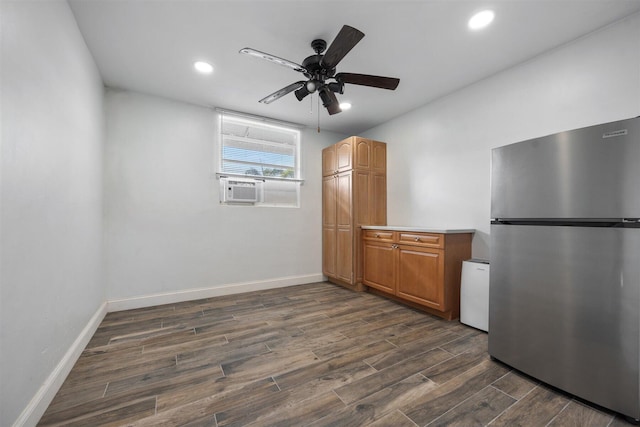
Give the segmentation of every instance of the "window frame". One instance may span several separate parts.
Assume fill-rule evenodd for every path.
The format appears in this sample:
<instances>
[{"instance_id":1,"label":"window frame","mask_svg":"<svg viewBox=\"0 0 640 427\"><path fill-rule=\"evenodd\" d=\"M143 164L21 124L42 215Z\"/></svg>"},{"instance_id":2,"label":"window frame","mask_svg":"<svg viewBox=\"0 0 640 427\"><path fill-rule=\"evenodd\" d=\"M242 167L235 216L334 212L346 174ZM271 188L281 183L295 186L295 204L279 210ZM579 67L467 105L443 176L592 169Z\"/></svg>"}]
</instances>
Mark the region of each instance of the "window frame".
<instances>
[{"instance_id":1,"label":"window frame","mask_svg":"<svg viewBox=\"0 0 640 427\"><path fill-rule=\"evenodd\" d=\"M257 116L217 109L219 113L219 125L217 153L218 157L216 178L238 178L254 180L258 183L261 200L254 203L245 203L246 206L281 207L288 208L300 208L301 187L304 183L302 176L302 160L301 151L302 126L291 123L277 121ZM293 145L294 158L293 177L288 177L237 173L224 171L225 158L224 153L225 147L232 146L225 143L225 139L245 140L252 144L262 144L275 147L282 146L289 149ZM235 124L243 124L254 129L263 129L280 131L285 134L293 135L295 144L291 144L269 140L263 140L243 136L224 134L225 119ZM269 181L278 182L288 182L295 187L296 199L295 203L272 203L265 200L265 195L274 190L265 189ZM255 170L262 168L263 171L269 167L275 168L280 165L249 161L236 161L240 163L245 163L248 167L253 166ZM222 193L220 203L226 205L233 204L222 200Z\"/></svg>"}]
</instances>

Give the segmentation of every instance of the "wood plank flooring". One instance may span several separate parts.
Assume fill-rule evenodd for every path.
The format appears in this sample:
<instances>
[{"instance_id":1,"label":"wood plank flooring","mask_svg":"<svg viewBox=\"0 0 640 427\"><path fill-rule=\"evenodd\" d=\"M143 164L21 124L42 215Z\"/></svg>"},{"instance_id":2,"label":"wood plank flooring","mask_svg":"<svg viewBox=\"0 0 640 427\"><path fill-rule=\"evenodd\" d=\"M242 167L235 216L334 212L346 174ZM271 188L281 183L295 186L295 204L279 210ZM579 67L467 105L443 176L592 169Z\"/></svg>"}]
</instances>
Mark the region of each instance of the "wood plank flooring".
<instances>
[{"instance_id":1,"label":"wood plank flooring","mask_svg":"<svg viewBox=\"0 0 640 427\"><path fill-rule=\"evenodd\" d=\"M356 293L328 283L319 283L112 313L107 315L38 424L42 426L388 426L622 426L628 423L611 413L587 405L542 385L489 358L487 351L487 334L453 321L448 322L368 293Z\"/></svg>"}]
</instances>

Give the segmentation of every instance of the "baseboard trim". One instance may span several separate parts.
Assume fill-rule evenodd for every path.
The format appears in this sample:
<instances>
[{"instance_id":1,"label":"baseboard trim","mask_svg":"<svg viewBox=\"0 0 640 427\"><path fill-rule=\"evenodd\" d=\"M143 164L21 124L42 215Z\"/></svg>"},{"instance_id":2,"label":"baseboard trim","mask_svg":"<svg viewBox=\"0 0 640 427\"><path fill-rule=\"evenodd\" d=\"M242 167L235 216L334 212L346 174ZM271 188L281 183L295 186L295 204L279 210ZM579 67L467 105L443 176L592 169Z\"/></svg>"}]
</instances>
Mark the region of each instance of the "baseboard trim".
<instances>
[{"instance_id":1,"label":"baseboard trim","mask_svg":"<svg viewBox=\"0 0 640 427\"><path fill-rule=\"evenodd\" d=\"M57 365L28 404L14 423L12 427L25 427L36 426L38 422L62 385L71 370L107 313L107 303L105 302L100 306Z\"/></svg>"},{"instance_id":2,"label":"baseboard trim","mask_svg":"<svg viewBox=\"0 0 640 427\"><path fill-rule=\"evenodd\" d=\"M126 298L109 300L107 303L107 312L113 312L134 309L201 299L269 289L292 286L324 281L325 277L321 274L311 274L313 275L291 276L260 281L237 283L205 288L191 289Z\"/></svg>"}]
</instances>

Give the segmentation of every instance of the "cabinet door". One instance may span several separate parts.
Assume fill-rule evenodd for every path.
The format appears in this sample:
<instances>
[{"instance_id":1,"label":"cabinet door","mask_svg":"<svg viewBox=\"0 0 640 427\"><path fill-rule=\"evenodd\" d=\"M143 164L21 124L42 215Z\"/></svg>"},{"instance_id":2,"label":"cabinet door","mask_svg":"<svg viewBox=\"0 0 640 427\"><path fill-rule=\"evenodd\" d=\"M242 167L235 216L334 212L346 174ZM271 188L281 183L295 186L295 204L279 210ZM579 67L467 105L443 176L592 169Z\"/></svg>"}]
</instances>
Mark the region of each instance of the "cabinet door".
<instances>
[{"instance_id":1,"label":"cabinet door","mask_svg":"<svg viewBox=\"0 0 640 427\"><path fill-rule=\"evenodd\" d=\"M346 172L337 175L336 180L336 194L335 198L337 205L337 218L336 222L338 227L349 227L353 224L352 209L352 199L351 195L352 189L352 172Z\"/></svg>"},{"instance_id":2,"label":"cabinet door","mask_svg":"<svg viewBox=\"0 0 640 427\"><path fill-rule=\"evenodd\" d=\"M337 266L336 264L337 256L336 227L323 227L322 232L322 242L323 248L322 252L323 260L322 267L324 275L330 277L336 277L337 273Z\"/></svg>"},{"instance_id":3,"label":"cabinet door","mask_svg":"<svg viewBox=\"0 0 640 427\"><path fill-rule=\"evenodd\" d=\"M370 199L370 171L353 170L353 186L352 190L353 198L353 224L355 236L355 255L354 263L356 271L356 282L361 283L363 275L362 249L361 238L362 234L361 225L368 225L372 224L371 220Z\"/></svg>"},{"instance_id":4,"label":"cabinet door","mask_svg":"<svg viewBox=\"0 0 640 427\"><path fill-rule=\"evenodd\" d=\"M371 225L387 225L387 205L386 174L371 173L370 196L370 215Z\"/></svg>"},{"instance_id":5,"label":"cabinet door","mask_svg":"<svg viewBox=\"0 0 640 427\"><path fill-rule=\"evenodd\" d=\"M335 227L337 218L337 179L334 175L323 178L322 205L322 221L323 227Z\"/></svg>"},{"instance_id":6,"label":"cabinet door","mask_svg":"<svg viewBox=\"0 0 640 427\"><path fill-rule=\"evenodd\" d=\"M350 170L353 168L353 151L352 138L348 138L335 144L336 156L336 170L339 172Z\"/></svg>"},{"instance_id":7,"label":"cabinet door","mask_svg":"<svg viewBox=\"0 0 640 427\"><path fill-rule=\"evenodd\" d=\"M322 150L322 175L327 176L335 174L337 170L336 147L337 146L333 145Z\"/></svg>"},{"instance_id":8,"label":"cabinet door","mask_svg":"<svg viewBox=\"0 0 640 427\"><path fill-rule=\"evenodd\" d=\"M339 227L338 226L336 234L336 277L348 283L353 284L354 282L354 262L353 264L354 254L353 231L350 227L345 228Z\"/></svg>"},{"instance_id":9,"label":"cabinet door","mask_svg":"<svg viewBox=\"0 0 640 427\"><path fill-rule=\"evenodd\" d=\"M323 178L322 209L322 242L323 248L322 255L323 257L322 262L323 274L330 277L335 277L337 271L336 262L336 237L337 203L336 196L337 180L334 175Z\"/></svg>"},{"instance_id":10,"label":"cabinet door","mask_svg":"<svg viewBox=\"0 0 640 427\"><path fill-rule=\"evenodd\" d=\"M352 188L352 180L353 174L351 171L338 174L335 179L336 181L336 202L337 206L336 225L336 277L348 283L353 283L354 279L354 262L353 219Z\"/></svg>"},{"instance_id":11,"label":"cabinet door","mask_svg":"<svg viewBox=\"0 0 640 427\"><path fill-rule=\"evenodd\" d=\"M363 246L363 261L364 265L363 278L363 282L367 285L391 294L396 294L396 277L397 273L396 266L397 265L396 258L397 250L393 244L389 243L373 243L365 240Z\"/></svg>"},{"instance_id":12,"label":"cabinet door","mask_svg":"<svg viewBox=\"0 0 640 427\"><path fill-rule=\"evenodd\" d=\"M397 295L408 300L442 311L447 309L444 305L444 255L442 250L398 245L398 280Z\"/></svg>"},{"instance_id":13,"label":"cabinet door","mask_svg":"<svg viewBox=\"0 0 640 427\"><path fill-rule=\"evenodd\" d=\"M371 150L371 141L363 138L354 137L354 147L355 156L353 168L363 170L370 170L371 166L371 159L372 155Z\"/></svg>"},{"instance_id":14,"label":"cabinet door","mask_svg":"<svg viewBox=\"0 0 640 427\"><path fill-rule=\"evenodd\" d=\"M366 171L356 170L353 172L354 176L354 185L353 190L354 208L353 206L355 220L353 225L372 225L371 204L371 185L370 172Z\"/></svg>"},{"instance_id":15,"label":"cabinet door","mask_svg":"<svg viewBox=\"0 0 640 427\"><path fill-rule=\"evenodd\" d=\"M371 151L372 155L371 168L372 172L386 174L386 144L382 142L375 141L371 141Z\"/></svg>"}]
</instances>

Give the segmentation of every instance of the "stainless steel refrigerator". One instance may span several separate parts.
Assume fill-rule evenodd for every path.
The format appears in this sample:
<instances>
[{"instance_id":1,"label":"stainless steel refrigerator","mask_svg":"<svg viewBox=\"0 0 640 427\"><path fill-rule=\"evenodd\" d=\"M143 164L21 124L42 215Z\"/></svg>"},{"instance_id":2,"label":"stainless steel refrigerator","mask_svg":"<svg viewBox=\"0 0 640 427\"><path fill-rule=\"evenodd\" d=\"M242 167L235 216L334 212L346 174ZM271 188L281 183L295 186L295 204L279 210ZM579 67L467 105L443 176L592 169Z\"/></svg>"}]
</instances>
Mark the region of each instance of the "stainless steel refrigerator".
<instances>
[{"instance_id":1,"label":"stainless steel refrigerator","mask_svg":"<svg viewBox=\"0 0 640 427\"><path fill-rule=\"evenodd\" d=\"M489 352L491 356L537 379L584 399L635 419L640 418L640 117L570 131L492 149L491 202L491 261L489 323Z\"/></svg>"}]
</instances>

